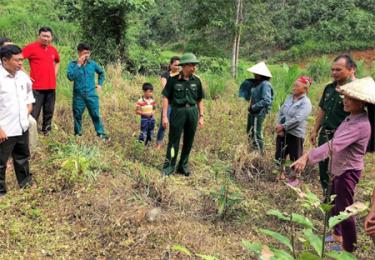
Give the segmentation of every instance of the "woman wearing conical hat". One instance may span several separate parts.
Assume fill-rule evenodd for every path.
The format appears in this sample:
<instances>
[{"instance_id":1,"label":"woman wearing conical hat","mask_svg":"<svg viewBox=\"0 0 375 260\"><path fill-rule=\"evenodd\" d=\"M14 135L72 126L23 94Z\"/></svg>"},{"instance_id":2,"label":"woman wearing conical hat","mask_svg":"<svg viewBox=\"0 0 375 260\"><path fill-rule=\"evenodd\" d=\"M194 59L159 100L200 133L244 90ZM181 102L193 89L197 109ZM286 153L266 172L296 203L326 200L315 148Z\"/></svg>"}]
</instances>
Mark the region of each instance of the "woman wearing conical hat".
<instances>
[{"instance_id":1,"label":"woman wearing conical hat","mask_svg":"<svg viewBox=\"0 0 375 260\"><path fill-rule=\"evenodd\" d=\"M240 87L239 96L250 102L248 110L247 133L253 149L255 149L263 153L264 149L263 127L263 123L267 113L271 109L273 100L273 93L272 86L270 82L271 77L272 77L271 73L264 62L261 62L249 68L248 71L254 73L254 79L248 79L243 82Z\"/></svg>"},{"instance_id":2,"label":"woman wearing conical hat","mask_svg":"<svg viewBox=\"0 0 375 260\"><path fill-rule=\"evenodd\" d=\"M339 91L344 95L343 100L344 110L350 113L336 130L332 140L306 153L290 166L297 171L302 171L307 164L315 164L331 156L331 175L333 176L331 194L336 195L332 212L333 215L337 215L347 207L353 204L354 192L364 166L364 156L367 151L374 151L374 131L375 126L373 104L375 104L375 81L370 77L358 79L351 82L340 87ZM354 251L357 240L355 222L355 218L352 217L335 226L333 234L333 239L340 243L343 249L350 252Z\"/></svg>"}]
</instances>

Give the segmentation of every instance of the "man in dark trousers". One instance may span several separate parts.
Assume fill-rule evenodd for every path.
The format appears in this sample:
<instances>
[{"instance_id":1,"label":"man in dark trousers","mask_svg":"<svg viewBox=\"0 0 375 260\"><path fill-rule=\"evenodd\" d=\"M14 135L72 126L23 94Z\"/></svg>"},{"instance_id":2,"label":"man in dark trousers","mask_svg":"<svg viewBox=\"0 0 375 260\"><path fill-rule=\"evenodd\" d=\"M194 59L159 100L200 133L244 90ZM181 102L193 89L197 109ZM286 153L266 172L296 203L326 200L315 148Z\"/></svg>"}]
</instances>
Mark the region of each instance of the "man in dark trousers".
<instances>
[{"instance_id":1,"label":"man in dark trousers","mask_svg":"<svg viewBox=\"0 0 375 260\"><path fill-rule=\"evenodd\" d=\"M166 129L169 123L168 114L168 105L171 104L172 108L170 118L170 128L166 159L163 169L163 175L171 175L175 170L180 141L181 136L183 131L183 145L180 160L176 171L186 176L190 176L190 172L188 164L189 155L192 147L197 126L203 127L204 108L203 103L204 93L200 79L194 75L196 66L199 62L194 54L190 53L185 53L180 60L180 66L182 66L182 71L178 75L169 78L165 87L162 92L163 98L163 127Z\"/></svg>"},{"instance_id":2,"label":"man in dark trousers","mask_svg":"<svg viewBox=\"0 0 375 260\"><path fill-rule=\"evenodd\" d=\"M6 183L5 178L8 158L12 155L14 167L18 183L21 188L31 185L31 175L29 171L29 159L30 155L29 148L29 122L28 118L32 108L32 104L35 100L32 91L32 84L28 75L21 70L23 60L22 51L18 46L12 45L8 45L0 48L0 59L2 63L0 67L0 196L5 195L6 191Z\"/></svg>"},{"instance_id":3,"label":"man in dark trousers","mask_svg":"<svg viewBox=\"0 0 375 260\"><path fill-rule=\"evenodd\" d=\"M256 150L263 154L264 152L263 124L268 113L272 106L273 100L273 91L272 86L270 82L272 75L268 68L264 62L260 62L255 65L249 68L248 71L254 74L254 78L247 79L242 83L240 87L239 96L245 98L245 100L249 101L247 125L247 132L252 149Z\"/></svg>"},{"instance_id":4,"label":"man in dark trousers","mask_svg":"<svg viewBox=\"0 0 375 260\"><path fill-rule=\"evenodd\" d=\"M43 108L43 114L42 131L44 135L48 135L51 130L51 126L55 103L56 78L59 70L60 58L56 48L51 45L53 38L53 34L51 28L47 27L43 27L39 29L38 40L30 44L23 48L23 54L24 58L29 60L30 68L30 77L33 83L33 93L36 100L33 106L32 116L38 121L39 115Z\"/></svg>"},{"instance_id":5,"label":"man in dark trousers","mask_svg":"<svg viewBox=\"0 0 375 260\"><path fill-rule=\"evenodd\" d=\"M335 131L342 122L348 115L348 113L344 111L343 104L343 100L336 88L350 82L353 78L356 65L352 58L348 54L343 54L336 57L332 65L331 72L334 81L326 86L320 101L318 110L314 126L310 134L310 140L313 145L316 145L316 139L318 135L318 146L323 144L332 139ZM320 180L325 195L328 189L329 179L328 171L329 161L328 159L319 163Z\"/></svg>"}]
</instances>

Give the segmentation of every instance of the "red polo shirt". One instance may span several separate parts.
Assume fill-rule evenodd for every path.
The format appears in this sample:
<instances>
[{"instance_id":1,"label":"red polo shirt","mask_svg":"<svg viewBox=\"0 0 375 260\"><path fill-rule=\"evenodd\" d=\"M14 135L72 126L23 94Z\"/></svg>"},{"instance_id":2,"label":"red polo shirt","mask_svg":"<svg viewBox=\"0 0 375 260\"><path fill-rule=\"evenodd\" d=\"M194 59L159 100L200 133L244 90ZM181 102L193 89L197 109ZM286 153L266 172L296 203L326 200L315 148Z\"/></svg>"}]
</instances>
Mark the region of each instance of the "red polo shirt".
<instances>
[{"instance_id":1,"label":"red polo shirt","mask_svg":"<svg viewBox=\"0 0 375 260\"><path fill-rule=\"evenodd\" d=\"M29 60L30 68L30 76L33 82L32 88L35 90L50 90L56 88L56 78L54 64L60 62L60 58L56 48L51 45L47 46L42 46L39 42L35 42L30 44L23 48L23 54L24 58Z\"/></svg>"}]
</instances>

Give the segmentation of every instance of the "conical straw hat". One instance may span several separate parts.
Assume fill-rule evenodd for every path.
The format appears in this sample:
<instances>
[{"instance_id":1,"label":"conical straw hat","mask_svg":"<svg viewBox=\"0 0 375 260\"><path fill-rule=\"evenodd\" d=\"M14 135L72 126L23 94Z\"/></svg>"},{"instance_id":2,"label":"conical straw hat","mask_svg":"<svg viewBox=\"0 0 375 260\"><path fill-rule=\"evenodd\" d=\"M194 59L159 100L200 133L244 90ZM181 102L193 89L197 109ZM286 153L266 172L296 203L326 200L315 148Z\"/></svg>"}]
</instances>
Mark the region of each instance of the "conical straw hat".
<instances>
[{"instance_id":1,"label":"conical straw hat","mask_svg":"<svg viewBox=\"0 0 375 260\"><path fill-rule=\"evenodd\" d=\"M352 98L357 99L363 101L367 103L375 104L375 82L373 78L369 76L364 78L354 80L340 87L339 88L339 92Z\"/></svg>"},{"instance_id":2,"label":"conical straw hat","mask_svg":"<svg viewBox=\"0 0 375 260\"><path fill-rule=\"evenodd\" d=\"M271 78L272 76L271 72L270 71L266 65L265 62L260 62L255 65L247 69L248 71L253 73L256 74L264 76Z\"/></svg>"}]
</instances>

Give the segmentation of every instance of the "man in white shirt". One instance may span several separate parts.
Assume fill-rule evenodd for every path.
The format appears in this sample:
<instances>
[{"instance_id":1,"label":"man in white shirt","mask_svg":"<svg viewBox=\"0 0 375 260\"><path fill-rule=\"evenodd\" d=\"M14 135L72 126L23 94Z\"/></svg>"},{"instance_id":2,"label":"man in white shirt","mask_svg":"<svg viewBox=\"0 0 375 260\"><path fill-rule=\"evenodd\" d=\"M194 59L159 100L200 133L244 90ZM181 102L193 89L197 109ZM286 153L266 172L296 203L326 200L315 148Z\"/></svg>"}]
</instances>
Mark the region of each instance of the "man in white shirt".
<instances>
[{"instance_id":1,"label":"man in white shirt","mask_svg":"<svg viewBox=\"0 0 375 260\"><path fill-rule=\"evenodd\" d=\"M18 183L21 188L31 185L32 181L31 175L29 169L29 159L30 155L29 148L29 122L28 118L32 109L32 105L35 101L32 91L32 84L30 78L21 69L23 61L22 51L18 46L12 45L8 45L0 48L0 59L2 63L2 67L0 67L0 196L6 194L5 174L8 160L11 154Z\"/></svg>"}]
</instances>

